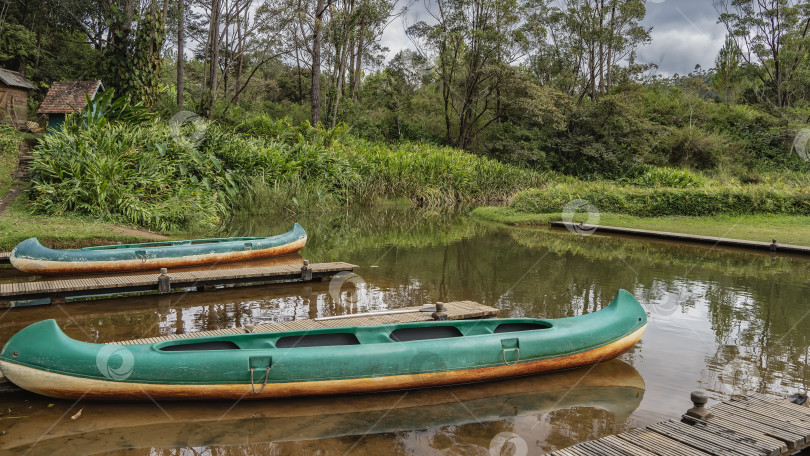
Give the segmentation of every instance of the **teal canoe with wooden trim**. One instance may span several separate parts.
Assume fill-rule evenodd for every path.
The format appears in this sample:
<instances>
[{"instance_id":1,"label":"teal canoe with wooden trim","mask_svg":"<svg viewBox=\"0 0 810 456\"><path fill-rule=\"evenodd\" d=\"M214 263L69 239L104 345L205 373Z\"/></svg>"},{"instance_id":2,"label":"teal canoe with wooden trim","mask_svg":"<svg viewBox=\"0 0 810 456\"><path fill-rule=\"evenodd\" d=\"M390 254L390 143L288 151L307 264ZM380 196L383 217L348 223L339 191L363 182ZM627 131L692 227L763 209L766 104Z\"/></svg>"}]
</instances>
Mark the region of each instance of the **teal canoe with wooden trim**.
<instances>
[{"instance_id":1,"label":"teal canoe with wooden trim","mask_svg":"<svg viewBox=\"0 0 810 456\"><path fill-rule=\"evenodd\" d=\"M13 335L0 353L0 369L9 380L28 391L52 397L124 400L193 399L247 399L372 392L475 382L571 368L603 362L617 357L633 347L642 338L647 322L645 310L629 292L621 289L610 305L594 313L573 317L547 320L523 318L423 322L373 326L337 327L313 330L241 334L165 340L155 343L125 345L85 343L68 338L51 319L36 323Z\"/></svg>"},{"instance_id":2,"label":"teal canoe with wooden trim","mask_svg":"<svg viewBox=\"0 0 810 456\"><path fill-rule=\"evenodd\" d=\"M20 243L11 251L10 258L11 264L19 270L34 274L65 274L104 273L206 265L265 258L298 252L306 244L307 234L297 222L289 232L271 237L245 237L202 239L99 246L68 250L56 250L42 246L36 238L30 238Z\"/></svg>"}]
</instances>

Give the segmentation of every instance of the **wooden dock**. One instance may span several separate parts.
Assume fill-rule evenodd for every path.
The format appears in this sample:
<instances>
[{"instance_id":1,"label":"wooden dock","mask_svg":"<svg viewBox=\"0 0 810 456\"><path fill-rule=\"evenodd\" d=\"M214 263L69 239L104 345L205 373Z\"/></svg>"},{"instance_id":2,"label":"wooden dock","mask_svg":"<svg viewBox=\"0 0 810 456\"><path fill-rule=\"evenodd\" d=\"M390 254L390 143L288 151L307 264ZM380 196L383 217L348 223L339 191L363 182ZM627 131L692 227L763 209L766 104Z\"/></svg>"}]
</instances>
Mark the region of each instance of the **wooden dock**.
<instances>
[{"instance_id":1,"label":"wooden dock","mask_svg":"<svg viewBox=\"0 0 810 456\"><path fill-rule=\"evenodd\" d=\"M561 228L577 231L608 233L670 240L748 249L766 251L810 255L810 247L776 243L775 238L771 243L707 236L629 228L557 221L549 223L552 227Z\"/></svg>"},{"instance_id":2,"label":"wooden dock","mask_svg":"<svg viewBox=\"0 0 810 456\"><path fill-rule=\"evenodd\" d=\"M11 264L10 261L10 256L11 252L0 252L0 265L4 265L4 264L8 265Z\"/></svg>"},{"instance_id":3,"label":"wooden dock","mask_svg":"<svg viewBox=\"0 0 810 456\"><path fill-rule=\"evenodd\" d=\"M310 319L272 323L219 330L213 330L123 341L111 342L118 345L155 343L161 341L206 336L251 333L259 333L298 330L320 329L332 327L349 326L379 325L426 321L431 321L435 319L433 315L435 309L434 305L409 307L391 310L396 314L380 315L357 314L338 319L322 320L316 320ZM471 301L460 301L458 302L444 303L444 311L448 320L457 320L483 318L491 318L497 316L499 309Z\"/></svg>"},{"instance_id":4,"label":"wooden dock","mask_svg":"<svg viewBox=\"0 0 810 456\"><path fill-rule=\"evenodd\" d=\"M794 404L786 400L776 400L760 394L754 394L723 402L706 409L697 400L694 407L679 421L671 420L636 429L620 434L582 443L549 453L554 456L674 456L689 455L742 456L761 455L766 456L789 455L810 447L810 408Z\"/></svg>"},{"instance_id":5,"label":"wooden dock","mask_svg":"<svg viewBox=\"0 0 810 456\"><path fill-rule=\"evenodd\" d=\"M165 293L175 290L196 290L225 285L265 284L269 282L290 281L306 281L327 279L339 273L353 271L357 266L352 264L340 262L308 264L305 260L304 266L296 265L285 265L261 267L251 267L143 274L134 274L98 277L74 278L70 279L20 282L0 284L0 301L20 301L44 299L59 300L69 297L82 297L139 292L154 292Z\"/></svg>"}]
</instances>

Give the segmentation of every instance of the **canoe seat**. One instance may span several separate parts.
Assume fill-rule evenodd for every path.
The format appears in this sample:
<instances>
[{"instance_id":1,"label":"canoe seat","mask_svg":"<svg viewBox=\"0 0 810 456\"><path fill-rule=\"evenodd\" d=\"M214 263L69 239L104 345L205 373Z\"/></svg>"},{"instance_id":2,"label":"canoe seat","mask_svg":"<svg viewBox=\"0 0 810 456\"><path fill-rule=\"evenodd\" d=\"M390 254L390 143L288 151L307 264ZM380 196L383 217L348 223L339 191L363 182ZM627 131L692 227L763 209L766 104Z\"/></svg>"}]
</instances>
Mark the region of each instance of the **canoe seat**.
<instances>
[{"instance_id":1,"label":"canoe seat","mask_svg":"<svg viewBox=\"0 0 810 456\"><path fill-rule=\"evenodd\" d=\"M326 346L359 345L360 343L356 336L351 333L332 333L330 334L313 334L297 336L288 336L279 338L275 345L279 348L317 347Z\"/></svg>"},{"instance_id":2,"label":"canoe seat","mask_svg":"<svg viewBox=\"0 0 810 456\"><path fill-rule=\"evenodd\" d=\"M188 351L211 350L226 350L239 349L239 346L230 341L207 341L209 342L204 342L184 344L168 345L160 348L161 351Z\"/></svg>"},{"instance_id":3,"label":"canoe seat","mask_svg":"<svg viewBox=\"0 0 810 456\"><path fill-rule=\"evenodd\" d=\"M500 325L495 328L494 333L503 333L514 332L527 331L549 329L552 327L546 324L538 323L506 323Z\"/></svg>"},{"instance_id":4,"label":"canoe seat","mask_svg":"<svg viewBox=\"0 0 810 456\"><path fill-rule=\"evenodd\" d=\"M459 329L454 326L429 326L425 327L402 328L392 331L389 337L396 342L401 342L458 337L463 336Z\"/></svg>"}]
</instances>

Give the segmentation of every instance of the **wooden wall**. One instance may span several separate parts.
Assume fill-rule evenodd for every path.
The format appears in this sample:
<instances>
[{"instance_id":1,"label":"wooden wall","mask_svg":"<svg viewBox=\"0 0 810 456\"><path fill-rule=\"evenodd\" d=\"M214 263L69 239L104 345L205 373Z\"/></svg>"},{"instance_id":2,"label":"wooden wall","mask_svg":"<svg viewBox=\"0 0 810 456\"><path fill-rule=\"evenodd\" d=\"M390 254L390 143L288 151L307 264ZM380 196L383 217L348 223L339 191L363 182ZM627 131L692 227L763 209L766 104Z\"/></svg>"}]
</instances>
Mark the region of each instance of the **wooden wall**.
<instances>
[{"instance_id":1,"label":"wooden wall","mask_svg":"<svg viewBox=\"0 0 810 456\"><path fill-rule=\"evenodd\" d=\"M24 127L25 123L28 119L27 111L28 107L27 102L27 90L20 88L6 86L0 83L0 122L5 124L14 126L18 128Z\"/></svg>"}]
</instances>

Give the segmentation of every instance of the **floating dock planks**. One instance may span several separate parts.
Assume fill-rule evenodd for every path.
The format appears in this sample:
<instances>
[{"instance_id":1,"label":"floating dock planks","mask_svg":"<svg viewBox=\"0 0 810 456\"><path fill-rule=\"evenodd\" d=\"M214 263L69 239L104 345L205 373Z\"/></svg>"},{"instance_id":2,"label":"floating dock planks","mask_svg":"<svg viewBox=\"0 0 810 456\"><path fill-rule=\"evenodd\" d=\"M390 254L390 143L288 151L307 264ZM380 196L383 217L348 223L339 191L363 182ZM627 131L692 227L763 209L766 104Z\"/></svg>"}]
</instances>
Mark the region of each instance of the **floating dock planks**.
<instances>
[{"instance_id":1,"label":"floating dock planks","mask_svg":"<svg viewBox=\"0 0 810 456\"><path fill-rule=\"evenodd\" d=\"M19 301L43 299L63 299L67 297L105 295L138 292L168 292L174 289L199 289L221 285L252 284L265 284L269 282L300 280L298 281L322 280L343 272L352 272L357 266L352 264L340 262L309 264L305 261L304 266L296 265L285 265L261 267L249 267L176 272L169 274L163 269L160 273L136 274L55 280L10 283L0 284L0 301Z\"/></svg>"},{"instance_id":2,"label":"floating dock planks","mask_svg":"<svg viewBox=\"0 0 810 456\"><path fill-rule=\"evenodd\" d=\"M753 394L720 403L704 410L699 403L678 421L671 420L636 429L617 435L579 444L549 453L554 456L592 456L599 455L622 456L680 456L684 455L747 456L756 455L769 456L788 455L810 447L810 408L794 404L786 400L776 400L760 394ZM689 415L697 408L701 408L705 414L699 414L701 419Z\"/></svg>"},{"instance_id":3,"label":"floating dock planks","mask_svg":"<svg viewBox=\"0 0 810 456\"><path fill-rule=\"evenodd\" d=\"M382 325L434 320L432 313L434 309L424 306L402 308L396 311L411 311L387 315L369 315L357 314L349 318L330 320L312 320L312 319L273 323L220 330L213 330L123 341L111 342L118 345L157 343L161 341L206 336L234 334L274 332L282 331L316 329L345 326ZM456 320L495 317L500 310L472 301L460 301L458 302L444 303L445 311L448 320Z\"/></svg>"},{"instance_id":4,"label":"floating dock planks","mask_svg":"<svg viewBox=\"0 0 810 456\"><path fill-rule=\"evenodd\" d=\"M11 264L10 261L10 256L11 252L0 252L0 265L4 265L4 264L8 265Z\"/></svg>"},{"instance_id":5,"label":"floating dock planks","mask_svg":"<svg viewBox=\"0 0 810 456\"><path fill-rule=\"evenodd\" d=\"M716 237L638 229L586 224L558 221L550 223L551 227L578 230L583 230L587 232L597 231L603 233L619 234L688 242L749 249L755 250L810 255L810 247L784 244L778 244L775 239L772 243Z\"/></svg>"}]
</instances>

